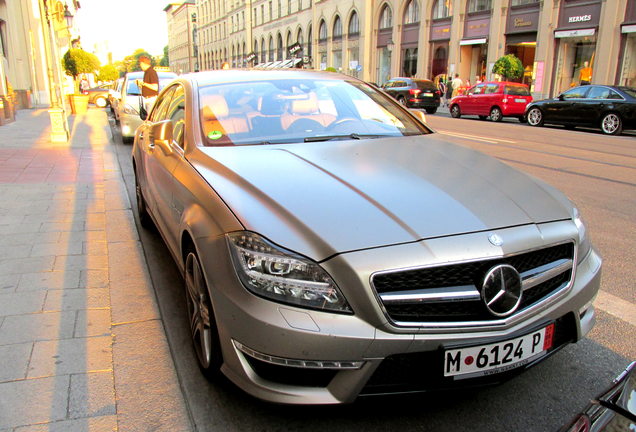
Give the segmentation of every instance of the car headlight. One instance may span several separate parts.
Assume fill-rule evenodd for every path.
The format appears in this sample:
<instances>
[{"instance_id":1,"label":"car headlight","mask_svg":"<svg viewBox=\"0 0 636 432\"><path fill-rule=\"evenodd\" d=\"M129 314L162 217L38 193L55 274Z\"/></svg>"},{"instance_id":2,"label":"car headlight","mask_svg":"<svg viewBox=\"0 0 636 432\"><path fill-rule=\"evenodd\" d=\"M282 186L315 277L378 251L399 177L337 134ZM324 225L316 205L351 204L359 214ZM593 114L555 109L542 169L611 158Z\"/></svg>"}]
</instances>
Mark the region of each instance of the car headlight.
<instances>
[{"instance_id":1,"label":"car headlight","mask_svg":"<svg viewBox=\"0 0 636 432\"><path fill-rule=\"evenodd\" d=\"M123 113L131 115L139 115L139 114L138 110L134 108L130 105L129 104L125 104L123 108Z\"/></svg>"},{"instance_id":2,"label":"car headlight","mask_svg":"<svg viewBox=\"0 0 636 432\"><path fill-rule=\"evenodd\" d=\"M331 277L316 263L299 255L276 246L255 233L243 231L227 234L228 243L234 265L241 281L246 288L255 294L275 301L302 307L344 313L352 313L351 308Z\"/></svg>"},{"instance_id":3,"label":"car headlight","mask_svg":"<svg viewBox=\"0 0 636 432\"><path fill-rule=\"evenodd\" d=\"M588 236L585 224L577 208L573 208L573 221L577 227L579 239L578 240L578 253L577 253L579 261L585 258L591 249L591 243Z\"/></svg>"}]
</instances>

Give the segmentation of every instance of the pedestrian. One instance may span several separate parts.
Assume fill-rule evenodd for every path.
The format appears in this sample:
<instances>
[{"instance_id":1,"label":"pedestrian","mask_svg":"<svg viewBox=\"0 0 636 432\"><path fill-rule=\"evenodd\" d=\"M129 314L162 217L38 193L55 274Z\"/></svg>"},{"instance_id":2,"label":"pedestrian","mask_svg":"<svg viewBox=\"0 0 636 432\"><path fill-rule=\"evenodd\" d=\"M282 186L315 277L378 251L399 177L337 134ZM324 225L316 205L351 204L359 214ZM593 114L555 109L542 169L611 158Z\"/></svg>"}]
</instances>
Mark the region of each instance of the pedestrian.
<instances>
[{"instance_id":1,"label":"pedestrian","mask_svg":"<svg viewBox=\"0 0 636 432\"><path fill-rule=\"evenodd\" d=\"M446 86L444 82L444 78L442 75L439 79L438 84L438 88L441 98L445 98L446 90Z\"/></svg>"},{"instance_id":2,"label":"pedestrian","mask_svg":"<svg viewBox=\"0 0 636 432\"><path fill-rule=\"evenodd\" d=\"M152 66L150 58L144 55L139 57L139 62L141 69L144 71L143 80L136 80L138 87L140 88L143 101L143 106L146 112L149 113L157 97L159 89L159 83L158 74Z\"/></svg>"},{"instance_id":3,"label":"pedestrian","mask_svg":"<svg viewBox=\"0 0 636 432\"><path fill-rule=\"evenodd\" d=\"M455 77L452 81L452 97L458 96L457 95L463 85L463 81L460 79L458 72L457 74L456 72Z\"/></svg>"},{"instance_id":4,"label":"pedestrian","mask_svg":"<svg viewBox=\"0 0 636 432\"><path fill-rule=\"evenodd\" d=\"M475 78L475 83L476 85L481 83L482 81L479 75L476 75Z\"/></svg>"},{"instance_id":5,"label":"pedestrian","mask_svg":"<svg viewBox=\"0 0 636 432\"><path fill-rule=\"evenodd\" d=\"M452 98L452 94L453 90L451 77L449 76L447 81L446 84L446 106L449 106L450 100Z\"/></svg>"}]
</instances>

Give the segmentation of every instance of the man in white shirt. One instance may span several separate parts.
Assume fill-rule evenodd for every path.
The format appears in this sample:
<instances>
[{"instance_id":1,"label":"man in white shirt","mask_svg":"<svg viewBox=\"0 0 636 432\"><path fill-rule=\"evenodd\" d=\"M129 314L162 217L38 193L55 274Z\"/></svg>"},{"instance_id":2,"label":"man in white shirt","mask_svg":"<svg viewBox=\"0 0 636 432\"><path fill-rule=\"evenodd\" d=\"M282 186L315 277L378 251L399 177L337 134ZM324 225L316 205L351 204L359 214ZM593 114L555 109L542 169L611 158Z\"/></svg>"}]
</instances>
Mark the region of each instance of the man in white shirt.
<instances>
[{"instance_id":1,"label":"man in white shirt","mask_svg":"<svg viewBox=\"0 0 636 432\"><path fill-rule=\"evenodd\" d=\"M452 97L456 96L458 92L458 89L463 86L463 82L460 77L459 79L459 74L457 73L456 72L455 77L452 81L452 87L453 91L452 93Z\"/></svg>"}]
</instances>

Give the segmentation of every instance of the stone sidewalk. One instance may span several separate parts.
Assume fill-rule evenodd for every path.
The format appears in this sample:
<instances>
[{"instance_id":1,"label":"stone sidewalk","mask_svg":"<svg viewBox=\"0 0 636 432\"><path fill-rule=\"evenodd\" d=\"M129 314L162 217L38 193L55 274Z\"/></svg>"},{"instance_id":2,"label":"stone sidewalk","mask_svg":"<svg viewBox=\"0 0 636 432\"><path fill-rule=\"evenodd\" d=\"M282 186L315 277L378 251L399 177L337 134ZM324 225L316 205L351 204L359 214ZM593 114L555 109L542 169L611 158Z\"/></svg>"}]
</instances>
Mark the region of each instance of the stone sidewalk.
<instances>
[{"instance_id":1,"label":"stone sidewalk","mask_svg":"<svg viewBox=\"0 0 636 432\"><path fill-rule=\"evenodd\" d=\"M91 108L86 114L69 117L72 138L68 144L54 145L49 142L49 118L47 110L20 110L14 123L0 126L0 432L69 431L192 431L191 420L181 390L164 330L110 131L106 110Z\"/></svg>"}]
</instances>

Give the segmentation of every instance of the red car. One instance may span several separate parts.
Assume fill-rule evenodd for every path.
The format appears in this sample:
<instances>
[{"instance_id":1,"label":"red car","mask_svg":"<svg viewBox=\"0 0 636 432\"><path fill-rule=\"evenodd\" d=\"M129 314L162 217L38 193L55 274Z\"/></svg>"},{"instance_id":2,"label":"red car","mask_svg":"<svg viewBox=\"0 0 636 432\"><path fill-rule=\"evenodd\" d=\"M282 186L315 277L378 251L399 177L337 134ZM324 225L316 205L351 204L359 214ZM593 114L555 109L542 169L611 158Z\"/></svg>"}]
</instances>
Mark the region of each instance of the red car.
<instances>
[{"instance_id":1,"label":"red car","mask_svg":"<svg viewBox=\"0 0 636 432\"><path fill-rule=\"evenodd\" d=\"M488 118L496 122L501 121L503 117L516 117L522 122L526 121L524 116L526 105L532 101L532 97L530 93L527 85L511 82L484 82L471 87L465 94L454 97L450 103L450 112L452 117L459 118L463 115L478 115L481 120Z\"/></svg>"}]
</instances>

